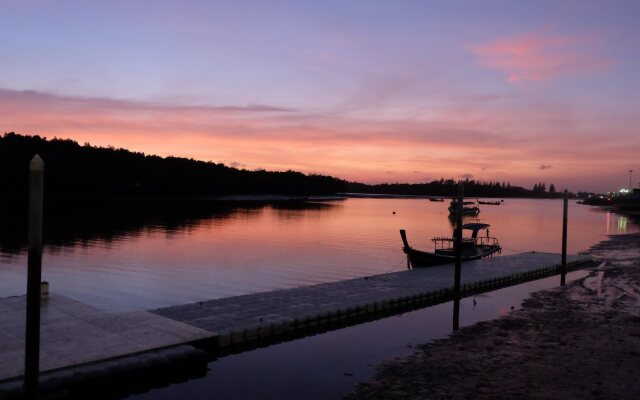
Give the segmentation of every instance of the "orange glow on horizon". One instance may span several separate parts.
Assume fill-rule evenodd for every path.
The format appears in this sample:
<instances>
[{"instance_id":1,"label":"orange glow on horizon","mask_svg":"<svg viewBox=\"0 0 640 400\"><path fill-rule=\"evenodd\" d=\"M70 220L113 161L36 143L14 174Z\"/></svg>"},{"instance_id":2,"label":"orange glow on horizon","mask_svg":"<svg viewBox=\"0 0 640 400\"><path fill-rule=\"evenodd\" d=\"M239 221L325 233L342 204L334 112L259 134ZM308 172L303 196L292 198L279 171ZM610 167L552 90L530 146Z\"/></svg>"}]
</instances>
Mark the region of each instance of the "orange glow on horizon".
<instances>
[{"instance_id":1,"label":"orange glow on horizon","mask_svg":"<svg viewBox=\"0 0 640 400\"><path fill-rule=\"evenodd\" d=\"M555 117L558 111L518 110L498 116L480 106L472 111L458 108L442 109L423 118L370 121L360 118L337 118L310 116L301 112L268 108L181 107L90 99L77 99L32 93L0 91L0 114L4 131L72 139L82 144L86 142L96 146L110 146L163 156L177 156L215 162L246 169L289 170L330 175L348 180L369 183L398 182L419 183L441 178L463 178L467 176L486 181L508 181L515 185L529 187L535 182L542 181L581 190L574 185L588 182L592 175L583 173L598 168L600 172L613 173L623 159L636 159L627 141L606 143L619 156L615 163L598 159L603 145L598 136L586 136ZM522 120L537 119L537 127L557 125L563 134L555 134L551 131L544 134L521 132ZM581 146L568 154L564 149L574 144L578 136Z\"/></svg>"}]
</instances>

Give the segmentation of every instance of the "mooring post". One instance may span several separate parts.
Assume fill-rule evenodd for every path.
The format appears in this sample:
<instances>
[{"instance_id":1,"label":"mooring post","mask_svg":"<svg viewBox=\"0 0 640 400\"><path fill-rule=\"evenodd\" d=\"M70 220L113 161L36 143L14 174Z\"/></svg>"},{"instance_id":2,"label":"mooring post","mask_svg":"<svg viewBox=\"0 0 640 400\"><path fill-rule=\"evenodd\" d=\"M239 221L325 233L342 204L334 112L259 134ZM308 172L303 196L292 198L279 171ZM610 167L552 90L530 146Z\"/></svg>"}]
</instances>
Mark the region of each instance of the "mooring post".
<instances>
[{"instance_id":1,"label":"mooring post","mask_svg":"<svg viewBox=\"0 0 640 400\"><path fill-rule=\"evenodd\" d=\"M464 187L461 182L458 186L458 194L456 216L456 225L454 241L455 264L454 283L454 299L453 322L453 330L455 331L459 329L459 311L461 294L460 290L461 282L461 264L462 242L462 221L464 192Z\"/></svg>"},{"instance_id":2,"label":"mooring post","mask_svg":"<svg viewBox=\"0 0 640 400\"><path fill-rule=\"evenodd\" d=\"M566 188L564 192L563 205L563 217L562 240L562 244L561 267L561 286L564 286L566 283L566 277L567 267L566 263L567 245L567 234L568 212L568 192Z\"/></svg>"},{"instance_id":3,"label":"mooring post","mask_svg":"<svg viewBox=\"0 0 640 400\"><path fill-rule=\"evenodd\" d=\"M41 271L42 243L43 195L43 186L44 164L39 155L35 155L30 163L29 185L28 246L27 298L25 354L25 394L27 399L35 399L38 391L40 332Z\"/></svg>"}]
</instances>

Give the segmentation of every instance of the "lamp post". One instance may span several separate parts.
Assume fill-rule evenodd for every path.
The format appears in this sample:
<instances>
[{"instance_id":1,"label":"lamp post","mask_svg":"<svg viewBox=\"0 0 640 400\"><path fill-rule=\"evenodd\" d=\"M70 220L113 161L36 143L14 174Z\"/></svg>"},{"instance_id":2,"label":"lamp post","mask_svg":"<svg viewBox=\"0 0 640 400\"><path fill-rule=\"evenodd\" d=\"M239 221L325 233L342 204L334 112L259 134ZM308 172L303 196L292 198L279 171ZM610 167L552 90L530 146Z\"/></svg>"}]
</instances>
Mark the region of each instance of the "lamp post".
<instances>
[{"instance_id":1,"label":"lamp post","mask_svg":"<svg viewBox=\"0 0 640 400\"><path fill-rule=\"evenodd\" d=\"M633 171L631 168L629 171L630 176L629 179L629 189L631 190L633 189L632 184L632 175Z\"/></svg>"}]
</instances>

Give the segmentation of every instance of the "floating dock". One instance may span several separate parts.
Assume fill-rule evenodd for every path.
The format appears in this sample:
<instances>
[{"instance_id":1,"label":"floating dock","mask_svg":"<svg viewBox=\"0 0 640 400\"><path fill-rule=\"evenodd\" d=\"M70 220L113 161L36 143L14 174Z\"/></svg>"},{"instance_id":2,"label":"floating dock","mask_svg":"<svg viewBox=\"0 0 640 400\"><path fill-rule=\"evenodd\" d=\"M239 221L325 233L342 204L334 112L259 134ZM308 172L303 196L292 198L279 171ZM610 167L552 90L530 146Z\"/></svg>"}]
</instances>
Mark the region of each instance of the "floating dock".
<instances>
[{"instance_id":1,"label":"floating dock","mask_svg":"<svg viewBox=\"0 0 640 400\"><path fill-rule=\"evenodd\" d=\"M42 300L41 323L41 379L43 390L72 387L100 387L97 383L118 380L130 381L135 372L160 369L170 382L187 370L198 375L207 370L205 349L214 354L241 349L351 325L363 320L376 318L451 300L454 273L452 264L419 269L407 270L329 283L265 292L150 310L124 313L108 313L57 294ZM462 295L467 296L559 273L560 255L548 253L521 253L467 262L462 265ZM26 296L0 299L0 399L17 397L21 390L24 361L24 343ZM592 262L588 256L567 256L568 270L588 267Z\"/></svg>"},{"instance_id":2,"label":"floating dock","mask_svg":"<svg viewBox=\"0 0 640 400\"><path fill-rule=\"evenodd\" d=\"M453 295L454 269L451 264L408 270L309 286L244 295L152 310L156 314L212 333L206 344L218 348L258 341L301 331L322 330L322 326L333 324L348 325L350 321L366 316L400 309L417 308L422 306L451 300ZM514 255L482 259L463 263L461 289L463 296L490 290L559 273L560 255L549 253L521 253ZM567 256L568 268L575 268L591 261L589 257Z\"/></svg>"}]
</instances>

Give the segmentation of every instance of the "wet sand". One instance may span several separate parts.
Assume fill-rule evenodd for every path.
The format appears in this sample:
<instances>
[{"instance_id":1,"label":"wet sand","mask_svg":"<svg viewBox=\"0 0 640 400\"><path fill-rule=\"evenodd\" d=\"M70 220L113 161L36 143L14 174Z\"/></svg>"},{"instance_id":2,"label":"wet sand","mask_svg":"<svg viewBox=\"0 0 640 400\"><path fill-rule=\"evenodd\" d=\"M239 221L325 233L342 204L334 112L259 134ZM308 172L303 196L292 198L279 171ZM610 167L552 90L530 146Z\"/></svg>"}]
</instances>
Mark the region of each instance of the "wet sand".
<instances>
[{"instance_id":1,"label":"wet sand","mask_svg":"<svg viewBox=\"0 0 640 400\"><path fill-rule=\"evenodd\" d=\"M359 384L347 399L557 399L640 399L640 234L614 236L593 247L589 252L596 260L607 263L603 268L594 268L590 276L562 287L535 293L523 303L523 307L500 319L479 323L456 332L448 338L423 345L412 355L383 363L372 381Z\"/></svg>"}]
</instances>

